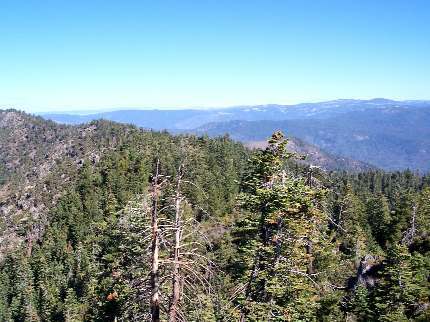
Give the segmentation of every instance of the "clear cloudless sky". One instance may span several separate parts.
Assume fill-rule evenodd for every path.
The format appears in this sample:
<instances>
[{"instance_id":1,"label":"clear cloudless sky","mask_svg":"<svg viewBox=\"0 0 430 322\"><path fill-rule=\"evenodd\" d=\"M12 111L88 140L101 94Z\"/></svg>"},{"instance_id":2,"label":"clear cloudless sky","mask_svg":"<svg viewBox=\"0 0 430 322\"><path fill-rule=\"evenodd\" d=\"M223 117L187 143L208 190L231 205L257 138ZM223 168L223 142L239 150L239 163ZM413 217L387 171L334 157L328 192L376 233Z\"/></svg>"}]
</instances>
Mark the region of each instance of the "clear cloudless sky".
<instances>
[{"instance_id":1,"label":"clear cloudless sky","mask_svg":"<svg viewBox=\"0 0 430 322\"><path fill-rule=\"evenodd\" d=\"M161 0L157 1L131 0L0 0L0 108L12 107L32 111L70 110L124 107L206 107L251 104L312 102L341 98L355 98L430 99L430 0L212 0Z\"/></svg>"}]
</instances>

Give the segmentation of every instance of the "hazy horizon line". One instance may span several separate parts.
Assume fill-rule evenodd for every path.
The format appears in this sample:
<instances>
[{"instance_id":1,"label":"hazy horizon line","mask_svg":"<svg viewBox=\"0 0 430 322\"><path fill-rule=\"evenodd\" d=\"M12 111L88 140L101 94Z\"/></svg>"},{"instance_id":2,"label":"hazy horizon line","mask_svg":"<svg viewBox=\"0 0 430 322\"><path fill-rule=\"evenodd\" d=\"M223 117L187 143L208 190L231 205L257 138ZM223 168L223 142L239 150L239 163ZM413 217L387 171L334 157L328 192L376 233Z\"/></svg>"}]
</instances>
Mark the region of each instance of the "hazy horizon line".
<instances>
[{"instance_id":1,"label":"hazy horizon line","mask_svg":"<svg viewBox=\"0 0 430 322\"><path fill-rule=\"evenodd\" d=\"M4 105L0 105L0 110L14 109L28 113L41 115L44 114L76 114L85 115L126 110L130 111L143 110L149 111L162 110L170 111L181 110L207 110L228 109L246 107L278 106L294 106L308 104L320 104L341 101L369 101L384 100L394 102L430 102L430 99L393 99L380 97L368 98L370 99L358 98L342 98L327 100L306 101L295 103L279 103L247 104L218 105L196 106L128 106L102 107L91 107L65 108L51 109L37 108L15 107Z\"/></svg>"}]
</instances>

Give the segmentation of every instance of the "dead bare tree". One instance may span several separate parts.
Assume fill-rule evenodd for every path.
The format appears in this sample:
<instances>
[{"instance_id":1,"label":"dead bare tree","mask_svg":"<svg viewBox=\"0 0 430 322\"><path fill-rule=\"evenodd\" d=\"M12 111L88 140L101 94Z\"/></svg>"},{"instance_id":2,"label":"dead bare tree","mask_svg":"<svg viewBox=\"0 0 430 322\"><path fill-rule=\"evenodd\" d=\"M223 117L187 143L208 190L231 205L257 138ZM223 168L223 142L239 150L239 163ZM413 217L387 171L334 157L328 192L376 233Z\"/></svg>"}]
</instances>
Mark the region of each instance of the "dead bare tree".
<instances>
[{"instance_id":1,"label":"dead bare tree","mask_svg":"<svg viewBox=\"0 0 430 322\"><path fill-rule=\"evenodd\" d=\"M416 228L416 222L417 206L415 203L412 208L412 216L410 226L406 231L402 239L402 244L404 244L408 246L412 244L413 241L416 234L417 229Z\"/></svg>"},{"instance_id":2,"label":"dead bare tree","mask_svg":"<svg viewBox=\"0 0 430 322\"><path fill-rule=\"evenodd\" d=\"M159 239L158 216L158 200L160 192L160 183L159 164L159 160L157 160L155 174L152 179L151 190L152 203L151 216L152 245L151 248L152 260L150 284L151 284L151 298L150 302L151 314L151 320L154 322L160 322L160 301L159 297L160 292L159 273Z\"/></svg>"},{"instance_id":3,"label":"dead bare tree","mask_svg":"<svg viewBox=\"0 0 430 322\"><path fill-rule=\"evenodd\" d=\"M182 171L182 164L179 168L175 194L175 215L174 224L175 236L173 253L173 267L172 288L172 292L171 301L169 309L169 321L173 322L177 320L178 311L178 307L180 299L181 288L180 273L180 251L182 230L181 205L182 198L181 193Z\"/></svg>"},{"instance_id":4,"label":"dead bare tree","mask_svg":"<svg viewBox=\"0 0 430 322\"><path fill-rule=\"evenodd\" d=\"M192 212L193 206L186 199L182 192L182 186L188 184L194 184L186 180L183 180L185 166L182 163L179 167L175 185L175 190L172 205L174 209L174 217L170 229L167 224L164 229L173 231L174 235L171 238L171 258L163 261L171 264L172 272L172 284L168 316L169 322L182 321L186 321L185 314L182 307L183 301L187 302L198 301L198 297L191 298L190 294L196 295L203 289L205 293L210 292L210 279L212 262L204 255L204 251L209 243L208 239L202 231L200 224L196 221L192 215L184 219L184 208L188 208Z\"/></svg>"},{"instance_id":5,"label":"dead bare tree","mask_svg":"<svg viewBox=\"0 0 430 322\"><path fill-rule=\"evenodd\" d=\"M194 217L195 206L188 202L182 192L183 186L193 183L183 179L184 165L180 165L175 180L161 172L160 160L157 160L151 181L149 193L150 208L144 199L135 210L132 204L127 211L133 213L140 212L142 218L146 223L143 230L138 234L142 236L139 243L149 243L142 257L149 256L150 268L149 279L143 279L138 282L143 292L148 285L147 293L149 297L150 317L151 322L158 322L167 318L170 322L181 321L186 321L187 310L196 307L203 307L203 303L199 306L200 297L191 295L207 293L210 289L210 276L211 262L204 254L209 243L208 239L202 231L200 224ZM131 219L136 220L136 216Z\"/></svg>"}]
</instances>

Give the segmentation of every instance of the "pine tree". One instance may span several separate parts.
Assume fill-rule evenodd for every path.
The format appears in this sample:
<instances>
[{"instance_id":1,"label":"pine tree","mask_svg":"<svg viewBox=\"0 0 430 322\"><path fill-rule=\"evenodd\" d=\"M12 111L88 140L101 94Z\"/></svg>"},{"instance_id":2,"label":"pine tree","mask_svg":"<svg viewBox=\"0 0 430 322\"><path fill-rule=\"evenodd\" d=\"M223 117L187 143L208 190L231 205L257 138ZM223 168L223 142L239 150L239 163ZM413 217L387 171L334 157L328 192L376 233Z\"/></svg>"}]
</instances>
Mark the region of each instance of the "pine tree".
<instances>
[{"instance_id":1,"label":"pine tree","mask_svg":"<svg viewBox=\"0 0 430 322\"><path fill-rule=\"evenodd\" d=\"M338 227L337 233L340 243L341 250L347 257L353 261L354 265L354 270L358 268L361 259L368 253L372 238L366 216L366 211L365 206L361 199L355 194L351 186L347 185L344 196L341 200L337 218L336 219Z\"/></svg>"},{"instance_id":2,"label":"pine tree","mask_svg":"<svg viewBox=\"0 0 430 322\"><path fill-rule=\"evenodd\" d=\"M384 263L384 268L381 280L378 285L376 292L375 304L379 321L407 321L413 314L414 303L422 296L422 290L414 274L412 263L412 259L405 245L395 244L387 251L387 258Z\"/></svg>"},{"instance_id":3,"label":"pine tree","mask_svg":"<svg viewBox=\"0 0 430 322\"><path fill-rule=\"evenodd\" d=\"M81 306L77 299L76 294L74 290L69 288L70 289L67 289L66 295L64 303L64 321L67 322L79 322L84 321L83 317L81 313Z\"/></svg>"},{"instance_id":4,"label":"pine tree","mask_svg":"<svg viewBox=\"0 0 430 322\"><path fill-rule=\"evenodd\" d=\"M390 231L390 225L392 220L390 211L388 201L384 195L378 194L373 197L369 198L366 204L366 210L369 224L371 228L373 237L384 250L385 250L387 241Z\"/></svg>"},{"instance_id":5,"label":"pine tree","mask_svg":"<svg viewBox=\"0 0 430 322\"><path fill-rule=\"evenodd\" d=\"M364 284L359 284L354 290L354 294L352 295L352 299L349 304L350 310L353 314L355 319L359 321L369 321L373 319L372 311L369 302L369 291Z\"/></svg>"},{"instance_id":6,"label":"pine tree","mask_svg":"<svg viewBox=\"0 0 430 322\"><path fill-rule=\"evenodd\" d=\"M314 320L322 287L319 283L318 274L314 269L313 262L320 252L324 233L324 215L318 207L322 192L310 188L305 184L305 180L289 176L284 167L285 161L294 155L285 151L287 142L282 133L278 132L272 136L266 149L258 153L251 161L250 170L246 176L241 200L244 207L250 212L238 225L237 235L241 238L239 249L244 255L244 260L249 264L245 268L246 282L244 286L244 295L241 301L241 321L271 321Z\"/></svg>"}]
</instances>

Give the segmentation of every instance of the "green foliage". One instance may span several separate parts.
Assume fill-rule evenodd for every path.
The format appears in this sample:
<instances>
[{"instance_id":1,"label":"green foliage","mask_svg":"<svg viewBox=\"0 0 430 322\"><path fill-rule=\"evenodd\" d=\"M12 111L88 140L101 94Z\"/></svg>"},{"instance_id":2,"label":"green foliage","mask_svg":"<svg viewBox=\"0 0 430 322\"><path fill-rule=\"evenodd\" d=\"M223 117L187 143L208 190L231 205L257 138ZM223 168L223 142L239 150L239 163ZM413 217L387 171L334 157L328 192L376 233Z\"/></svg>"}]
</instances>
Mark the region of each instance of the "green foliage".
<instances>
[{"instance_id":1,"label":"green foliage","mask_svg":"<svg viewBox=\"0 0 430 322\"><path fill-rule=\"evenodd\" d=\"M392 215L391 215L387 198L383 194L378 194L371 197L367 200L366 206L367 216L372 232L372 234L376 241L378 242L379 246L385 249L390 235L390 226L392 222Z\"/></svg>"},{"instance_id":2,"label":"green foliage","mask_svg":"<svg viewBox=\"0 0 430 322\"><path fill-rule=\"evenodd\" d=\"M1 319L20 321L44 320L49 321L112 321L116 318L125 321L141 321L147 317L147 289L141 286L148 274L146 241L149 234L142 213L132 216L126 211L130 206L140 201L139 197L146 194L155 155L162 161L162 171L166 177L174 177L179 163L186 159L187 168L185 180L193 184L184 185L184 194L193 206L192 216L201 223L228 215L232 210L247 152L242 146L225 138L213 139L202 139L182 136L174 137L167 134L135 131L123 133L124 127L117 128L109 123L100 125L99 134L106 141L112 140L111 134L123 142L113 150L105 152L103 157L96 164L89 159L82 162L73 182L69 184L48 214L49 223L40 241L33 240L29 256L28 251L30 241L26 240L25 247L6 257L0 265L0 282L3 286L0 301ZM196 319L200 316L208 317L215 315L198 306L201 301L207 309L213 306L212 299L202 293L200 298L195 298L186 305L188 313Z\"/></svg>"},{"instance_id":3,"label":"green foliage","mask_svg":"<svg viewBox=\"0 0 430 322\"><path fill-rule=\"evenodd\" d=\"M375 304L377 312L381 321L397 321L406 320L415 313L413 306L428 298L428 290L421 288L419 281L421 276L415 276L412 264L412 257L405 246L396 245L388 250L388 258L385 263L385 267L382 273L382 278L376 291Z\"/></svg>"},{"instance_id":4,"label":"green foliage","mask_svg":"<svg viewBox=\"0 0 430 322\"><path fill-rule=\"evenodd\" d=\"M324 215L319 208L324 191L315 190L308 187L303 179L293 177L284 170L285 162L294 155L285 151L286 141L281 133L275 133L269 141L269 146L263 151L256 154L252 160L250 169L243 183L243 194L241 200L243 207L249 210L250 214L240 221L236 233L239 253L243 256L237 260L245 264L242 281L245 285L245 296L238 299L242 307L242 315L251 321L271 320L275 321L292 320L311 320L315 317L326 280L322 275L326 272L323 265L314 266L314 262L323 257L323 253L328 250L324 241L326 236ZM314 268L322 268L318 273Z\"/></svg>"}]
</instances>

